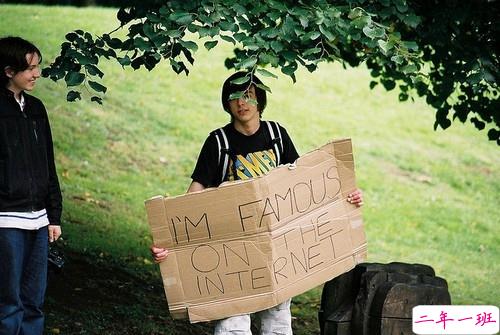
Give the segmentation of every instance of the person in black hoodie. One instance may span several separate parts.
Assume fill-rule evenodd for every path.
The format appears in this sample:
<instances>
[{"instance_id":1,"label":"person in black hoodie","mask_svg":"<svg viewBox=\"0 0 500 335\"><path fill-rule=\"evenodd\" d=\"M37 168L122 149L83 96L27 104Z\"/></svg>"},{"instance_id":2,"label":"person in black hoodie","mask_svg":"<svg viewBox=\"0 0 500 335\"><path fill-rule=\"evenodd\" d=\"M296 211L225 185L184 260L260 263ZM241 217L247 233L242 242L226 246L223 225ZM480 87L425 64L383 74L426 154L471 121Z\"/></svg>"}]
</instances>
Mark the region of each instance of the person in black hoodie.
<instances>
[{"instance_id":1,"label":"person in black hoodie","mask_svg":"<svg viewBox=\"0 0 500 335\"><path fill-rule=\"evenodd\" d=\"M47 282L48 243L57 240L61 234L60 221L62 209L62 198L55 165L52 138L47 114L43 103L38 99L26 93L34 88L36 80L40 77L40 64L42 57L38 48L31 43L19 37L2 37L0 43L0 242L0 335L39 335L43 333L44 317L42 310Z\"/></svg>"}]
</instances>

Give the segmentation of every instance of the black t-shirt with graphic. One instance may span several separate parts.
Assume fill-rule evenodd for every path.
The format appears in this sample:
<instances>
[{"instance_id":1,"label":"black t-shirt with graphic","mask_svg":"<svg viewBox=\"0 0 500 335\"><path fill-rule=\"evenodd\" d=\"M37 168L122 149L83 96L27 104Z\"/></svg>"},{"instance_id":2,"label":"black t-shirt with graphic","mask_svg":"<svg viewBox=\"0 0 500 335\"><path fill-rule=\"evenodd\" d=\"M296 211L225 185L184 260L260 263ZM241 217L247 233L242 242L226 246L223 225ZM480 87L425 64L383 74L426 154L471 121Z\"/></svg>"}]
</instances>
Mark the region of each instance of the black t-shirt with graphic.
<instances>
[{"instance_id":1,"label":"black t-shirt with graphic","mask_svg":"<svg viewBox=\"0 0 500 335\"><path fill-rule=\"evenodd\" d=\"M230 180L240 180L248 179L265 174L276 166L276 157L272 140L269 130L264 121L260 121L260 126L256 133L249 136L243 134L237 131L232 123L228 124L223 128L228 138L230 154L228 169L226 173L225 181ZM221 183L222 167L218 160L219 158L219 149L216 137L212 132L206 140L200 152L197 163L191 178L205 187L216 187ZM283 144L283 151L280 155L280 164L293 163L299 156L285 128L279 125Z\"/></svg>"}]
</instances>

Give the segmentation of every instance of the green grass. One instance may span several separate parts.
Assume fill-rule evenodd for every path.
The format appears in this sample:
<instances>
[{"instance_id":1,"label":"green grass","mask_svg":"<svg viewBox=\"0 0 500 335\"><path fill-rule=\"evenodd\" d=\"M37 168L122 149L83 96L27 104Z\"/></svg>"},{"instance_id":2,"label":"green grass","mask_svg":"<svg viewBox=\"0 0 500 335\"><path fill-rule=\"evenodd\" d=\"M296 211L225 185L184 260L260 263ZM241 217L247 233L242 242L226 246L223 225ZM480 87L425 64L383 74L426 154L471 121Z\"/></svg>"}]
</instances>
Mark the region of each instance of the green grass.
<instances>
[{"instance_id":1,"label":"green grass","mask_svg":"<svg viewBox=\"0 0 500 335\"><path fill-rule=\"evenodd\" d=\"M498 304L500 297L499 283L500 271L499 229L500 219L500 157L497 145L487 141L485 133L476 131L471 125L454 124L450 129L433 131L434 113L423 101L399 103L396 92L387 92L381 88L369 89L370 76L365 68L343 70L339 64L323 64L316 73L298 72L298 83L293 84L283 75L277 80L265 80L272 90L264 117L279 120L288 130L302 154L335 138L351 137L353 142L358 186L364 190L365 204L363 211L368 243L369 262L417 262L433 266L438 275L447 279L454 304ZM177 195L185 192L201 145L209 132L229 120L220 105L220 86L229 73L223 66L223 59L231 55L232 45L222 44L210 52L200 49L189 76L177 75L164 63L152 71L125 71L113 63L102 64L105 71L104 83L109 87L102 106L87 102L67 103L65 85L42 78L33 93L44 101L49 112L54 135L57 163L65 201L63 233L67 250L85 255L110 258L110 262L140 276L160 282L158 267L150 262L147 248L151 242L143 201L157 194ZM117 25L113 9L0 5L0 35L21 35L41 47L44 66L57 56L60 43L67 32L80 28L100 33L114 29ZM295 299L296 334L309 334L317 332L316 316L320 293L319 287ZM161 334L161 327L147 332Z\"/></svg>"}]
</instances>

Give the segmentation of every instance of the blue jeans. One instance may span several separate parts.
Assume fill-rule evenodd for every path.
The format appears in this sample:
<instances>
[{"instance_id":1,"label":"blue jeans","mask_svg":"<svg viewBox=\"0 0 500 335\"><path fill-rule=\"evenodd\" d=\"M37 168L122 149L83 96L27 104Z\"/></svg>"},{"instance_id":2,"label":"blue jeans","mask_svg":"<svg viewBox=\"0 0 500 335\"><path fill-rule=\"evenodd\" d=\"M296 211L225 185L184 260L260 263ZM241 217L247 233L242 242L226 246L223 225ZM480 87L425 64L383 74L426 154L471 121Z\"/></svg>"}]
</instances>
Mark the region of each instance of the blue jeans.
<instances>
[{"instance_id":1,"label":"blue jeans","mask_svg":"<svg viewBox=\"0 0 500 335\"><path fill-rule=\"evenodd\" d=\"M11 228L0 228L0 335L42 335L44 326L44 316L42 310L47 282L48 231L47 226L37 230L27 230Z\"/></svg>"}]
</instances>

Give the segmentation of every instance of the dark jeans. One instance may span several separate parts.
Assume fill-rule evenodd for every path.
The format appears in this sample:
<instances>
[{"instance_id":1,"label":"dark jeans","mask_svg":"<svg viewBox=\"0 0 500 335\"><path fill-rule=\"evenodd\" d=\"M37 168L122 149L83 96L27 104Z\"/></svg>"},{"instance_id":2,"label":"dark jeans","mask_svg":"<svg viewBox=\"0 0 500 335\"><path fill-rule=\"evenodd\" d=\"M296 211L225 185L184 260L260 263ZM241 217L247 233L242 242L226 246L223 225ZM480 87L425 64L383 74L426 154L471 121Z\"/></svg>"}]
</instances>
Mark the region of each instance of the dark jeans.
<instances>
[{"instance_id":1,"label":"dark jeans","mask_svg":"<svg viewBox=\"0 0 500 335\"><path fill-rule=\"evenodd\" d=\"M42 335L44 326L44 316L41 309L43 304L47 281L48 230L46 226L38 230L26 230L10 228L0 228L0 335Z\"/></svg>"}]
</instances>

